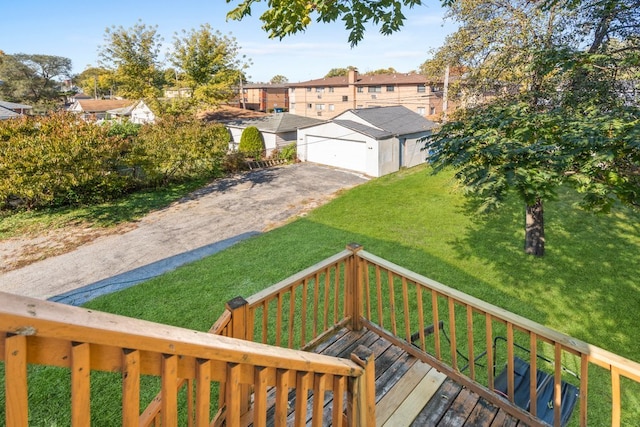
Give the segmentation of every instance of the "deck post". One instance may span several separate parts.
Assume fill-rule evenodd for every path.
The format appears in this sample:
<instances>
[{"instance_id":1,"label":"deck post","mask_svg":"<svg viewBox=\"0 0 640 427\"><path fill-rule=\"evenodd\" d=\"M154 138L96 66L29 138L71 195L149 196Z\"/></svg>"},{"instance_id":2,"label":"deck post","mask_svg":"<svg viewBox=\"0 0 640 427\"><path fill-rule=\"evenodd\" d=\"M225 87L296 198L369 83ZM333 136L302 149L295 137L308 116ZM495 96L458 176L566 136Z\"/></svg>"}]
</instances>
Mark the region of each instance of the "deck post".
<instances>
[{"instance_id":1,"label":"deck post","mask_svg":"<svg viewBox=\"0 0 640 427\"><path fill-rule=\"evenodd\" d=\"M350 359L364 369L364 374L356 378L352 382L352 386L351 395L347 406L348 414L348 418L352 426L374 426L376 422L375 407L376 398L375 393L375 357L374 352L360 344L351 354Z\"/></svg>"},{"instance_id":2,"label":"deck post","mask_svg":"<svg viewBox=\"0 0 640 427\"><path fill-rule=\"evenodd\" d=\"M349 243L345 249L352 251L352 256L348 259L346 265L347 271L345 275L346 280L345 293L347 316L350 320L352 330L357 331L361 330L363 326L361 321L362 313L362 299L363 293L362 276L360 273L360 262L358 256L356 255L358 251L362 250L362 246L356 243Z\"/></svg>"},{"instance_id":3,"label":"deck post","mask_svg":"<svg viewBox=\"0 0 640 427\"><path fill-rule=\"evenodd\" d=\"M251 337L249 335L248 323L249 309L248 302L243 298L239 296L232 299L226 303L226 308L231 314L231 337L238 339L251 341ZM240 393L237 394L240 398L240 417L246 414L250 411L251 390L249 385L242 385L239 387ZM225 402L227 407L233 402ZM228 393L226 393L225 399L228 399ZM229 387L229 383L227 383L225 387Z\"/></svg>"}]
</instances>

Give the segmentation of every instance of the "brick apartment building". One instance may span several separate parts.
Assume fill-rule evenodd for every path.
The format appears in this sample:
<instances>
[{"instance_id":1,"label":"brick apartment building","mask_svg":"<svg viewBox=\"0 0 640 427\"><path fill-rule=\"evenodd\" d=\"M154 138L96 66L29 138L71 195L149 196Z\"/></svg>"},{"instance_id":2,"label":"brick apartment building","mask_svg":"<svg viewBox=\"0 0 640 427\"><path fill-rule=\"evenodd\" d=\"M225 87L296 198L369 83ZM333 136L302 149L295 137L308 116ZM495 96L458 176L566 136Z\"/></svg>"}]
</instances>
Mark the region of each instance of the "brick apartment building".
<instances>
[{"instance_id":1,"label":"brick apartment building","mask_svg":"<svg viewBox=\"0 0 640 427\"><path fill-rule=\"evenodd\" d=\"M443 114L443 83L431 81L421 74L398 74L359 75L356 70L351 70L347 76L323 78L304 82L288 84L289 92L289 112L300 116L330 119L350 109L401 105L429 119L438 120ZM447 109L450 113L455 107L449 100Z\"/></svg>"}]
</instances>

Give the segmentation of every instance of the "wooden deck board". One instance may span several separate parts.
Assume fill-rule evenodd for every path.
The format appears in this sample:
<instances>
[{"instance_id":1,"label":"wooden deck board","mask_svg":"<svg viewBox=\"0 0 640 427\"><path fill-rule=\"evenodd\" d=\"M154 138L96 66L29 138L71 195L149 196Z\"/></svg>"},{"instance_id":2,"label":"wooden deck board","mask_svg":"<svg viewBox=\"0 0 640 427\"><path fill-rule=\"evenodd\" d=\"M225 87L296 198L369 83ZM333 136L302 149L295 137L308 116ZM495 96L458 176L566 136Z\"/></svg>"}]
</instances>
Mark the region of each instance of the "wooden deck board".
<instances>
[{"instance_id":1,"label":"wooden deck board","mask_svg":"<svg viewBox=\"0 0 640 427\"><path fill-rule=\"evenodd\" d=\"M360 344L372 350L375 354L376 382L376 424L392 426L408 425L417 426L475 427L522 426L514 418L450 379L373 332L365 330L354 332L343 328L309 350L319 353L349 359L351 352ZM333 399L332 393L327 393L322 397L323 403L324 425L330 425ZM287 425L293 425L296 393L291 389L288 394L289 406ZM311 426L311 419L314 397L311 389L306 406L307 418L307 425ZM274 426L274 410L273 406L268 409L268 425ZM273 390L269 390L269 396L273 396Z\"/></svg>"}]
</instances>

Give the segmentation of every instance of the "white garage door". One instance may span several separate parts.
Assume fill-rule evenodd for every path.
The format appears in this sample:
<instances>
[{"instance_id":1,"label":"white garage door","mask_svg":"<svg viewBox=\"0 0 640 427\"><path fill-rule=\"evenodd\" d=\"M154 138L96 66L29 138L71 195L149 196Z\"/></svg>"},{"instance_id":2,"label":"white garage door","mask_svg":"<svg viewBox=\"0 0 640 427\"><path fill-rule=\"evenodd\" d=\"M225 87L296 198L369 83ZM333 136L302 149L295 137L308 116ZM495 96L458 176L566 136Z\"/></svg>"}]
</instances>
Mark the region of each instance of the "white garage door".
<instances>
[{"instance_id":1,"label":"white garage door","mask_svg":"<svg viewBox=\"0 0 640 427\"><path fill-rule=\"evenodd\" d=\"M307 145L307 161L357 171L367 173L366 164L367 150L366 143L362 141L346 139L333 139L311 135L307 135L306 139Z\"/></svg>"}]
</instances>

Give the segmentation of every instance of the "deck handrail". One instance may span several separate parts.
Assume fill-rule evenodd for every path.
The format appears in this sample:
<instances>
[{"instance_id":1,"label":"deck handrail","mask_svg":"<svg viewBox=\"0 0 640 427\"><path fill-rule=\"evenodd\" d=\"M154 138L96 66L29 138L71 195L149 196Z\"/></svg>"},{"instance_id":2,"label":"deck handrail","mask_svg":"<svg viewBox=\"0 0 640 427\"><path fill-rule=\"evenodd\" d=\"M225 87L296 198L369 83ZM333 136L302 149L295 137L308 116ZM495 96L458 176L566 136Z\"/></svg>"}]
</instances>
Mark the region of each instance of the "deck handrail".
<instances>
[{"instance_id":1,"label":"deck handrail","mask_svg":"<svg viewBox=\"0 0 640 427\"><path fill-rule=\"evenodd\" d=\"M588 354L593 362L604 368L614 367L624 372L626 376L640 383L640 363L635 362L616 354L544 326L528 319L464 293L390 262L363 250L358 253L359 257L372 263L382 266L398 275L427 286L443 295L454 299L514 325L561 344L565 347L581 354Z\"/></svg>"},{"instance_id":2,"label":"deck handrail","mask_svg":"<svg viewBox=\"0 0 640 427\"><path fill-rule=\"evenodd\" d=\"M280 348L192 330L4 293L0 293L0 355L5 364L6 420L8 426L28 426L28 381L27 366L31 364L56 366L70 368L72 373L72 425L90 425L90 371L98 370L123 373L123 425L140 425L140 374L160 376L162 389L161 420L163 426L177 425L177 385L184 380L196 380L194 419L197 426L210 425L210 382L225 383L227 398L226 416L227 425L240 425L241 403L236 398L244 385L255 385L264 389L269 385L284 386L285 391L301 377L322 378L322 391L343 390L358 384L364 373L363 367L353 361L314 354L297 350ZM266 413L266 392L257 397ZM252 415L263 420L267 413Z\"/></svg>"},{"instance_id":3,"label":"deck handrail","mask_svg":"<svg viewBox=\"0 0 640 427\"><path fill-rule=\"evenodd\" d=\"M543 425L538 418L536 378L538 356L549 357L555 386L553 399L554 425L561 425L562 398L559 384L565 380L563 358L576 357L579 394L577 416L581 426L586 426L588 418L587 401L590 382L589 374L590 366L597 366L609 372L611 379L611 426L619 426L621 422L621 376L640 384L640 364L552 329L452 288L365 251L358 244L351 244L344 250L246 299L246 340L259 340L288 348L304 348L321 340L333 330L326 326L327 308L333 302L335 323L356 329L365 326L404 348L526 423L532 425ZM516 407L514 400L514 359L517 340L526 337L531 368L531 406L525 409ZM479 356L486 358L487 367L497 365L498 354L493 349L493 337L499 331L505 333L507 377L506 400L494 391L494 372L481 373L472 362L463 368L458 361L460 353L472 360ZM449 329L450 342L442 345L440 328L431 328L434 349L427 349L424 330L438 323ZM411 335L420 337L417 348L411 340ZM457 332L460 322L465 330ZM484 344L479 349L478 336ZM446 315L439 320L440 310ZM311 319L319 314L322 319ZM457 309L465 314L456 314Z\"/></svg>"},{"instance_id":4,"label":"deck handrail","mask_svg":"<svg viewBox=\"0 0 640 427\"><path fill-rule=\"evenodd\" d=\"M484 397L506 409L514 410L503 405L503 400L491 392L493 388L493 372L488 372L485 386L477 384L477 377L473 361L479 354L475 348L476 332L485 339L486 346L481 356L488 358L487 366L494 366L495 362L492 345L494 322L503 325L506 331L508 378L508 400L513 404L513 365L515 334L519 332L528 337L531 368L531 414L536 415L536 387L535 377L538 349L541 343L549 344L552 348L553 377L556 385L554 393L554 425L560 425L561 398L559 385L563 377L562 359L568 354L577 357L579 366L579 421L581 426L587 426L587 403L589 380L589 365L592 364L611 372L611 426L619 426L621 422L621 376L640 384L640 364L616 354L554 330L404 268L363 250L353 253L359 260L358 270L363 293L362 305L359 309L365 325L390 338L410 351L416 351L409 335L419 336L420 346L425 360L440 368L448 375L477 391ZM440 341L439 328L431 326L440 324L449 329L449 355L445 356ZM463 351L472 362L468 363L469 375L462 373L457 359ZM428 351L425 347L425 328L434 335L434 350ZM389 298L387 312L382 315L382 306L376 304L382 297ZM462 337L456 337L457 321L464 324ZM413 286L417 301L409 301L409 290ZM438 319L441 309L447 313L445 320ZM517 409L511 415L522 417L521 411ZM423 302L424 298L432 305L429 310ZM456 309L465 312L463 316L456 315ZM482 317L482 322L474 321L474 316ZM400 296L393 296L394 289L398 290ZM388 327L383 326L386 314ZM402 308L396 307L396 297ZM447 302L439 305L439 298ZM534 417L522 421L536 421Z\"/></svg>"}]
</instances>

